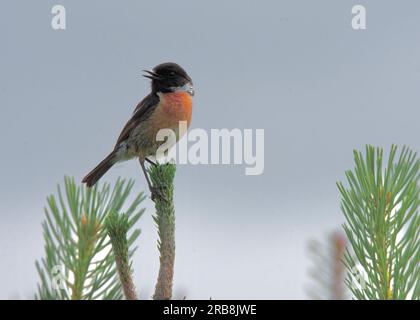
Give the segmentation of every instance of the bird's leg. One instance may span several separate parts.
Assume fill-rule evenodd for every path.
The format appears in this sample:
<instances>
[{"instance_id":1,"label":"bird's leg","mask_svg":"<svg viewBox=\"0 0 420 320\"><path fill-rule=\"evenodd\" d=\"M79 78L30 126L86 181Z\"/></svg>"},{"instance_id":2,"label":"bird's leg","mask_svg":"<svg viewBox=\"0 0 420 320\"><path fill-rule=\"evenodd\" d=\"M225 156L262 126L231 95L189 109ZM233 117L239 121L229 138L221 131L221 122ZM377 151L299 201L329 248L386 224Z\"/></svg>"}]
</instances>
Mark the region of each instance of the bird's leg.
<instances>
[{"instance_id":1,"label":"bird's leg","mask_svg":"<svg viewBox=\"0 0 420 320\"><path fill-rule=\"evenodd\" d=\"M144 164L144 160L140 158L139 161L143 172L147 182L147 183L150 191L151 193L153 188L149 178Z\"/></svg>"},{"instance_id":2,"label":"bird's leg","mask_svg":"<svg viewBox=\"0 0 420 320\"><path fill-rule=\"evenodd\" d=\"M139 161L143 172L147 182L151 195L152 202L153 201L155 201L155 198L157 194L160 198L165 199L165 197L160 190L160 189L153 186L150 180L146 169L144 163L144 159L140 158L139 157ZM151 161L146 158L144 158L148 161ZM157 165L153 163L154 162L151 162L155 165Z\"/></svg>"},{"instance_id":3,"label":"bird's leg","mask_svg":"<svg viewBox=\"0 0 420 320\"><path fill-rule=\"evenodd\" d=\"M158 165L157 164L151 160L149 158L145 157L145 161L146 161L150 164L154 166Z\"/></svg>"},{"instance_id":4,"label":"bird's leg","mask_svg":"<svg viewBox=\"0 0 420 320\"><path fill-rule=\"evenodd\" d=\"M145 161L147 161L150 165L155 166L157 166L157 162L153 162L153 161L146 157L145 156ZM169 162L166 162L165 165L169 165Z\"/></svg>"}]
</instances>

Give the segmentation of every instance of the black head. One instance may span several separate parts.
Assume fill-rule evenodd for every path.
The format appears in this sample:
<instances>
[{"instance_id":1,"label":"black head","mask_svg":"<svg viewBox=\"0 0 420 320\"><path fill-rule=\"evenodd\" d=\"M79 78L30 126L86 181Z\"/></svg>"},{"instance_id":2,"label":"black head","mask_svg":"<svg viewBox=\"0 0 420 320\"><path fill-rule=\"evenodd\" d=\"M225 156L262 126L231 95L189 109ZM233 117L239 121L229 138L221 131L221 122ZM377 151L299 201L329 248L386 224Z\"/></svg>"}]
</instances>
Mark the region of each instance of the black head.
<instances>
[{"instance_id":1,"label":"black head","mask_svg":"<svg viewBox=\"0 0 420 320\"><path fill-rule=\"evenodd\" d=\"M175 63L168 62L157 65L152 71L144 70L147 74L143 76L152 80L152 92L171 92L179 90L183 90L188 92L193 95L194 94L193 87L191 79L186 72L182 67Z\"/></svg>"}]
</instances>

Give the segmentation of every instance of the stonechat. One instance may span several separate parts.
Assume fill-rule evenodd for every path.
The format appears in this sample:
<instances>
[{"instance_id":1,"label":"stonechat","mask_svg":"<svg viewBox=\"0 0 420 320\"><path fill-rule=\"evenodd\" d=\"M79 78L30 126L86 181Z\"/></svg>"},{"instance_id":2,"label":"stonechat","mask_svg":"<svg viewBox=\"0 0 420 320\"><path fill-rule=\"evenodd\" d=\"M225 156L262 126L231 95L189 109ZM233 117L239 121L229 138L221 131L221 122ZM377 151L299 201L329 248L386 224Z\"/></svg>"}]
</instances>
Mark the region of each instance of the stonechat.
<instances>
[{"instance_id":1,"label":"stonechat","mask_svg":"<svg viewBox=\"0 0 420 320\"><path fill-rule=\"evenodd\" d=\"M138 158L142 169L146 178L148 186L153 195L153 189L145 168L145 161L153 163L148 157L154 157L158 148L165 141L157 141L156 136L160 129L169 129L176 132L176 142L183 136L178 130L180 121L185 121L188 128L191 122L194 89L192 80L183 68L177 64L168 62L160 64L155 67L151 71L143 70L145 72L144 76L151 79L151 91L136 107L131 118L129 119L118 138L114 148L108 156L102 161L89 173L84 177L83 182L89 187L93 186L115 163L132 159Z\"/></svg>"}]
</instances>

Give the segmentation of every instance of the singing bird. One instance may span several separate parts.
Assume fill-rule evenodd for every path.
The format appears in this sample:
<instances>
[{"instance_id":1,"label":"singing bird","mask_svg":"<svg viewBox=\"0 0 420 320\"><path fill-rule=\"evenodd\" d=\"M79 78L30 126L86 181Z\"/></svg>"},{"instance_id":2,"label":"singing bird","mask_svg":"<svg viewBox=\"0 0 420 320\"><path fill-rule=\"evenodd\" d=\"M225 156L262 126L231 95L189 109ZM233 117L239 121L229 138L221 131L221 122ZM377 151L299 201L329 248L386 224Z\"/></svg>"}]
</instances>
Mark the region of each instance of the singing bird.
<instances>
[{"instance_id":1,"label":"singing bird","mask_svg":"<svg viewBox=\"0 0 420 320\"><path fill-rule=\"evenodd\" d=\"M102 161L89 173L84 177L83 182L89 187L93 186L112 166L118 162L138 158L149 188L153 195L153 189L145 168L145 161L153 163L148 157L154 156L158 148L165 141L157 141L156 136L160 129L172 129L176 134L176 142L180 139L183 133L178 130L180 121L185 121L188 128L191 122L194 91L192 79L190 77L182 67L175 63L168 62L157 65L150 71L144 70L144 77L151 79L151 91L136 107L131 118L129 119L118 138L114 148L110 154Z\"/></svg>"}]
</instances>

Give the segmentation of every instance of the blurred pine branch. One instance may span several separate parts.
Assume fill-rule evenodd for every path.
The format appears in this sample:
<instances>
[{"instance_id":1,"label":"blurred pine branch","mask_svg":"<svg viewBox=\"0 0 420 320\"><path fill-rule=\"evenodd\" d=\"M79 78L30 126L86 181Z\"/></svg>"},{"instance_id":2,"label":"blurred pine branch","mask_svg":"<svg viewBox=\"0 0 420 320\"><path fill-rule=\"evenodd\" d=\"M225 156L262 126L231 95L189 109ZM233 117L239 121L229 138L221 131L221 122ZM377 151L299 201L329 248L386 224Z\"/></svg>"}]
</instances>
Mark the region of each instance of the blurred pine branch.
<instances>
[{"instance_id":1,"label":"blurred pine branch","mask_svg":"<svg viewBox=\"0 0 420 320\"><path fill-rule=\"evenodd\" d=\"M348 271L347 285L356 299L420 299L420 218L418 213L419 203L419 192L420 162L416 153L404 147L397 158L397 148L394 144L391 148L386 167L384 167L383 150L372 146L367 146L365 156L360 152L354 150L355 170L346 172L348 184L347 188L341 183L337 184L342 197L341 207L346 219L344 229L349 240L351 247L346 252L344 260Z\"/></svg>"},{"instance_id":2,"label":"blurred pine branch","mask_svg":"<svg viewBox=\"0 0 420 320\"><path fill-rule=\"evenodd\" d=\"M307 290L310 298L320 300L343 300L348 299L348 293L345 286L345 278L346 274L343 259L346 246L346 238L342 233L337 231L331 234L326 241L321 242L313 239L309 244L310 256L312 263L309 274L312 281L310 288Z\"/></svg>"},{"instance_id":3,"label":"blurred pine branch","mask_svg":"<svg viewBox=\"0 0 420 320\"><path fill-rule=\"evenodd\" d=\"M43 226L46 256L39 262L35 262L40 278L36 299L119 299L123 297L122 288L115 266L115 258L111 249L110 240L104 227L105 219L109 213L120 213L126 202L133 185L132 180L127 183L119 179L112 190L108 184L99 189L98 187L90 188L76 186L74 179L66 177L64 183L64 194L59 185L57 196L52 195L47 198L48 206L45 210L46 217ZM141 192L129 205L125 213L130 231L127 241L129 257L135 251L133 244L140 234L140 230L132 228L141 216L144 210L138 208L144 197Z\"/></svg>"}]
</instances>

